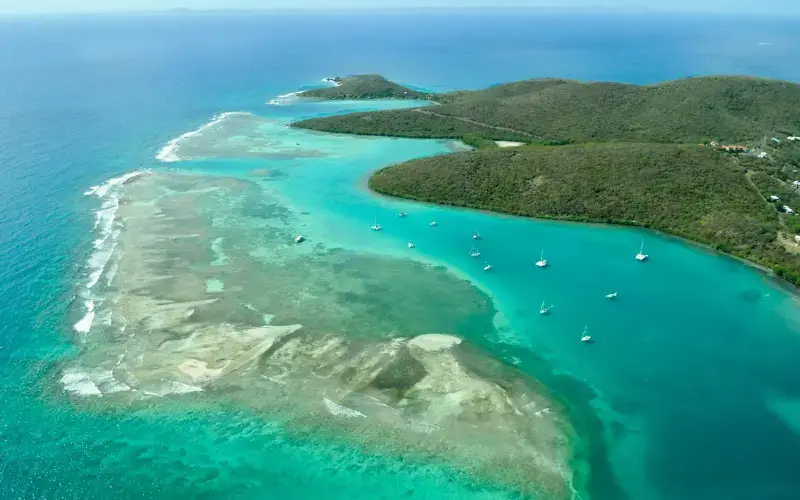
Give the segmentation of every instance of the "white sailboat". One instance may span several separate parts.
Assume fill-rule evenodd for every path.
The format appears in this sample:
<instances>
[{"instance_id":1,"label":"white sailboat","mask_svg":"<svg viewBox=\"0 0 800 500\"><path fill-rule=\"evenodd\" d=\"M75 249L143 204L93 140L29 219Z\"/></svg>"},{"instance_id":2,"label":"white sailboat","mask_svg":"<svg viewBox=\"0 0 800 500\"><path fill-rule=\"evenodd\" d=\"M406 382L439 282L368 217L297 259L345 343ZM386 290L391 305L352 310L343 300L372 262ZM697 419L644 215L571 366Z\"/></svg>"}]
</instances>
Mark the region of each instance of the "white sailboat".
<instances>
[{"instance_id":1,"label":"white sailboat","mask_svg":"<svg viewBox=\"0 0 800 500\"><path fill-rule=\"evenodd\" d=\"M592 337L587 333L587 329L588 325L585 326L580 342L585 343L591 343L592 341Z\"/></svg>"},{"instance_id":2,"label":"white sailboat","mask_svg":"<svg viewBox=\"0 0 800 500\"><path fill-rule=\"evenodd\" d=\"M403 211L398 213L398 217L402 217L400 218L406 217L407 213Z\"/></svg>"},{"instance_id":3,"label":"white sailboat","mask_svg":"<svg viewBox=\"0 0 800 500\"><path fill-rule=\"evenodd\" d=\"M369 228L374 231L379 231L382 229L380 225L377 222L377 218L375 218L374 224Z\"/></svg>"},{"instance_id":4,"label":"white sailboat","mask_svg":"<svg viewBox=\"0 0 800 500\"><path fill-rule=\"evenodd\" d=\"M295 243L300 243L304 241L305 239L303 235L299 235L294 239Z\"/></svg>"},{"instance_id":5,"label":"white sailboat","mask_svg":"<svg viewBox=\"0 0 800 500\"><path fill-rule=\"evenodd\" d=\"M612 299L612 300L616 298L617 296L617 292L612 292L614 293L610 293L605 296L608 299Z\"/></svg>"},{"instance_id":6,"label":"white sailboat","mask_svg":"<svg viewBox=\"0 0 800 500\"><path fill-rule=\"evenodd\" d=\"M492 269L492 265L488 264L488 261L483 269L486 272L490 271Z\"/></svg>"},{"instance_id":7,"label":"white sailboat","mask_svg":"<svg viewBox=\"0 0 800 500\"><path fill-rule=\"evenodd\" d=\"M476 228L473 233L472 238L474 240L478 240L482 238Z\"/></svg>"},{"instance_id":8,"label":"white sailboat","mask_svg":"<svg viewBox=\"0 0 800 500\"><path fill-rule=\"evenodd\" d=\"M552 305L548 306L545 305L545 301L543 301L540 307L540 311L539 311L541 315L547 315L551 312L550 311L553 306Z\"/></svg>"},{"instance_id":9,"label":"white sailboat","mask_svg":"<svg viewBox=\"0 0 800 500\"><path fill-rule=\"evenodd\" d=\"M639 253L638 252L636 256L635 257L636 260L642 262L647 260L648 259L648 255L643 253L643 240L642 240Z\"/></svg>"},{"instance_id":10,"label":"white sailboat","mask_svg":"<svg viewBox=\"0 0 800 500\"><path fill-rule=\"evenodd\" d=\"M413 243L412 242L408 242L408 247L409 249L413 249L415 247Z\"/></svg>"},{"instance_id":11,"label":"white sailboat","mask_svg":"<svg viewBox=\"0 0 800 500\"><path fill-rule=\"evenodd\" d=\"M548 266L548 262L547 260L543 258L543 249L540 258L540 260L536 262L536 266L542 268L544 268Z\"/></svg>"},{"instance_id":12,"label":"white sailboat","mask_svg":"<svg viewBox=\"0 0 800 500\"><path fill-rule=\"evenodd\" d=\"M437 223L435 219L433 219L429 224L430 227L436 227L437 225Z\"/></svg>"},{"instance_id":13,"label":"white sailboat","mask_svg":"<svg viewBox=\"0 0 800 500\"><path fill-rule=\"evenodd\" d=\"M469 255L474 258L479 257L481 254L479 250L473 245L470 250Z\"/></svg>"}]
</instances>

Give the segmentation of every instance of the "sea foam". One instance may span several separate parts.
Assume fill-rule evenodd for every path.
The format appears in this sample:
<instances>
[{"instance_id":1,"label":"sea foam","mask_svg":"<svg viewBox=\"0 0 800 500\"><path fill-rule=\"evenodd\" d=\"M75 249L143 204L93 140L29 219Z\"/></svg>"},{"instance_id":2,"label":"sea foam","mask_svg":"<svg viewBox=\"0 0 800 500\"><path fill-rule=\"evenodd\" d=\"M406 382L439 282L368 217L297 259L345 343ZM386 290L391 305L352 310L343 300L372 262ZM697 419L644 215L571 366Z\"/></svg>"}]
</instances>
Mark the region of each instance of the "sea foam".
<instances>
[{"instance_id":1,"label":"sea foam","mask_svg":"<svg viewBox=\"0 0 800 500\"><path fill-rule=\"evenodd\" d=\"M299 97L304 91L296 91L281 95L280 95L268 101L267 104L277 106L287 106L292 104L298 101Z\"/></svg>"},{"instance_id":2,"label":"sea foam","mask_svg":"<svg viewBox=\"0 0 800 500\"><path fill-rule=\"evenodd\" d=\"M94 230L97 236L93 243L93 248L86 262L87 277L81 295L87 297L84 301L84 316L72 326L76 332L84 334L89 333L95 318L95 309L99 304L94 302L96 297L91 297L91 289L98 283L113 255L117 247L117 240L121 232L121 226L116 221L116 213L119 207L120 189L126 184L139 177L151 173L146 169L141 169L110 179L101 185L93 186L84 193L87 196L95 196L102 200L101 206L95 213Z\"/></svg>"},{"instance_id":3,"label":"sea foam","mask_svg":"<svg viewBox=\"0 0 800 500\"><path fill-rule=\"evenodd\" d=\"M178 154L180 143L186 139L194 137L234 116L248 116L252 113L236 111L238 112L226 112L215 116L212 120L195 130L183 134L171 140L163 147L158 151L155 157L158 161L166 163L177 162L182 159Z\"/></svg>"}]
</instances>

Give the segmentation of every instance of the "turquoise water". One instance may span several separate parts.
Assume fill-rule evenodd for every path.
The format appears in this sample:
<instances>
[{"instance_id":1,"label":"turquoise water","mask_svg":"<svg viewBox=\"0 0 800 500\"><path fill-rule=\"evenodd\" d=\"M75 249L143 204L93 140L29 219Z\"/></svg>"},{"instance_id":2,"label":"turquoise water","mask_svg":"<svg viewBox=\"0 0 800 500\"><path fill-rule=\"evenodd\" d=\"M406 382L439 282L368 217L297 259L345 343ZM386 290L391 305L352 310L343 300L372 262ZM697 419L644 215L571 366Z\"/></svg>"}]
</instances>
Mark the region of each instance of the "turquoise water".
<instances>
[{"instance_id":1,"label":"turquoise water","mask_svg":"<svg viewBox=\"0 0 800 500\"><path fill-rule=\"evenodd\" d=\"M130 402L70 396L59 382L66 366L102 359L103 336L85 344L72 328L85 314L86 262L97 234L91 229L101 201L83 191L142 165L172 175L200 174L245 180L269 205L250 200L243 209L252 215L281 212L288 236L302 231L310 245L296 247L297 252L337 250L444 265L454 275L469 280L491 299L493 329L469 302L475 293L462 282L404 291L429 300L409 305L418 317L391 317L398 304L384 303L372 317L386 316L407 329L448 328L542 381L567 404L592 473L585 488L592 498L796 498L800 447L798 310L795 297L762 274L735 261L660 235L628 229L532 221L388 200L369 193L364 185L369 170L403 159L449 151L450 143L320 136L287 130L282 124L295 118L360 108L358 103L266 105L267 100L336 73L383 72L392 78L435 89L469 87L529 76L562 76L647 82L699 73L748 73L800 80L787 59L799 42L793 21L609 16L602 24L589 17L463 16L458 24L441 17L352 18L323 14L304 18L204 17L32 19L2 24L4 85L0 99L2 174L0 254L5 265L0 283L0 397L6 406L0 417L0 496L7 498L297 497L314 498L505 498L514 494L460 473L445 460L418 460L353 446L353 440L305 433L274 415L231 401L216 402L198 394ZM252 127L247 120L209 144L197 143L200 155L217 159L161 164L152 158L168 141L226 111L248 111L279 122ZM414 280L441 280L380 259L354 280L362 282L395 265ZM237 293L235 280L210 275L198 288L213 294ZM211 262L230 262L238 253L223 239L217 252L202 253ZM482 233L480 260L467 256L475 227ZM642 265L632 260L642 238L651 260ZM597 342L589 347L577 342L585 324ZM542 249L552 265L543 271L533 265ZM547 318L537 314L542 299L556 306ZM320 327L334 328L336 315L320 315ZM103 333L101 304L91 332ZM321 52L319 43L335 38L340 45ZM376 217L384 229L377 234L368 229ZM615 303L603 298L610 291L620 292ZM481 271L486 260L495 267L489 274ZM275 312L259 310L265 322ZM386 288L377 298L400 292Z\"/></svg>"}]
</instances>

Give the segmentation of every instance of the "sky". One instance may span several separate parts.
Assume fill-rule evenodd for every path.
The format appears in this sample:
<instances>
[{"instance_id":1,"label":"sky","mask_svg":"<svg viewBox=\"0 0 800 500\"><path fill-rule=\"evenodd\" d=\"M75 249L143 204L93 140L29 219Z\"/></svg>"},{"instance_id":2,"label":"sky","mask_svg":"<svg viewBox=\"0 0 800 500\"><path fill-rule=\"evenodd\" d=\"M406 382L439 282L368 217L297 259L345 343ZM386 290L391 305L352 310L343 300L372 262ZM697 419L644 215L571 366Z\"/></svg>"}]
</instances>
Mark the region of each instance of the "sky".
<instances>
[{"instance_id":1,"label":"sky","mask_svg":"<svg viewBox=\"0 0 800 500\"><path fill-rule=\"evenodd\" d=\"M513 7L575 9L596 9L641 10L645 8L656 10L685 11L709 11L751 13L781 13L800 15L800 0L89 0L0 0L0 14L92 12L160 11L182 8L189 8L201 10L215 9L345 9L426 8L434 7L439 8Z\"/></svg>"}]
</instances>

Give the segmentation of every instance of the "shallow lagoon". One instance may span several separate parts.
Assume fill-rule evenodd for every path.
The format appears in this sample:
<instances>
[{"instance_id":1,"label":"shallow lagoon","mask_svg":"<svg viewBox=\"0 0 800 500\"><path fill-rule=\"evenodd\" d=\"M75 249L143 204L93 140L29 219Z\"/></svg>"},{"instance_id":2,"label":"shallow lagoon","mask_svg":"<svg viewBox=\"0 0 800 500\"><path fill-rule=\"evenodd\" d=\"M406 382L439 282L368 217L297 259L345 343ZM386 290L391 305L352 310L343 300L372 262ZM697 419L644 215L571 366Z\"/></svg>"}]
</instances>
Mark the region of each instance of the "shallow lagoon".
<instances>
[{"instance_id":1,"label":"shallow lagoon","mask_svg":"<svg viewBox=\"0 0 800 500\"><path fill-rule=\"evenodd\" d=\"M784 479L800 456L800 439L793 429L800 392L793 386L800 372L794 360L800 351L797 299L751 267L671 238L633 229L528 220L387 199L368 192L364 183L370 170L408 158L443 153L459 146L443 141L418 141L325 135L287 128L287 122L299 117L377 107L384 103L313 103L291 101L282 106L267 107L261 117L244 114L227 115L170 147L173 161L185 156L194 160L171 163L177 174L206 175L246 183L247 200L228 215L219 211L208 217L212 226L240 227L241 238L261 237L266 242L251 252L255 259L311 258L314 252L348 252L375 256L353 264L349 272L334 264L327 272L368 284L369 309L384 321L363 326L362 336L382 330L402 335L424 333L444 310L463 308L467 316L437 327L462 336L541 381L570 406L591 475L587 486L593 498L621 498L621 487L633 498L696 498L717 497L725 484L732 499L769 486L780 496L795 487ZM446 268L456 276L470 281L491 299L492 325L469 312L472 299L448 293L456 284L414 282L414 294L423 298L406 310L407 299L393 298L386 283L406 276L378 256L412 260ZM199 251L197 259L225 261L236 241L214 239L213 249ZM309 321L326 316L286 303L279 307L288 321ZM238 287L243 276L205 281L209 292ZM289 241L298 233L308 240L282 253L269 249L275 240ZM267 219L281 219L281 229L254 236L253 230ZM642 238L651 260L641 264L633 259ZM357 303L357 295L329 289L344 305ZM585 325L597 342L588 346L577 342ZM540 316L537 309L543 299L554 306L551 316ZM542 249L551 264L544 270L533 265ZM349 316L335 309L324 329ZM477 259L467 255L474 242L483 254ZM273 320L276 312L253 308L259 314ZM302 281L293 282L287 295L305 287ZM376 219L383 227L378 233L368 230ZM470 236L476 228L484 238L475 243ZM325 303L332 302L319 290L312 293ZM614 302L604 298L613 290L620 294ZM407 321L421 317L417 332ZM481 269L488 261L494 268L487 274ZM358 327L351 323L350 335L359 336Z\"/></svg>"}]
</instances>

